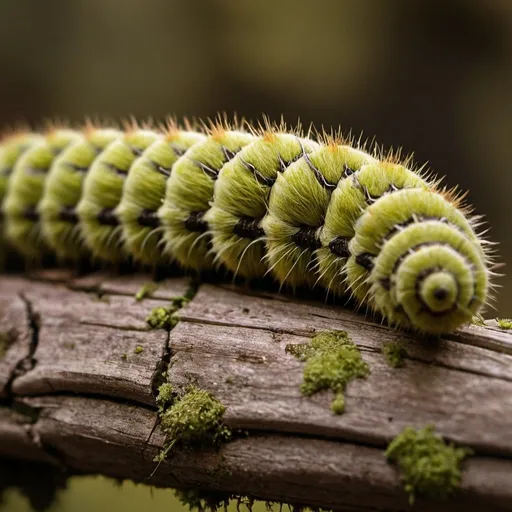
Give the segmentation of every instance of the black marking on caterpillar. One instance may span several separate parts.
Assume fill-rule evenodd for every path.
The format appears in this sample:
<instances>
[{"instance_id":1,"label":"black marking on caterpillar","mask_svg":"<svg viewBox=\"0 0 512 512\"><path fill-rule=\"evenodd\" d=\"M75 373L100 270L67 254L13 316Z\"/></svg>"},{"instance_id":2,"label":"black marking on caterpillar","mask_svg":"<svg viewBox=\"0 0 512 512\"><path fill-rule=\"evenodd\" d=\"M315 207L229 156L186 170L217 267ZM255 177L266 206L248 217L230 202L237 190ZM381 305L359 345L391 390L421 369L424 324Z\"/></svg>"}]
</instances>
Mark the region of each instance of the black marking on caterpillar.
<instances>
[{"instance_id":1,"label":"black marking on caterpillar","mask_svg":"<svg viewBox=\"0 0 512 512\"><path fill-rule=\"evenodd\" d=\"M253 164L246 162L243 158L239 158L244 167L251 172L258 183L265 185L271 188L275 182L275 178L268 178L262 175L262 174ZM281 159L279 159L282 170L284 165L284 163ZM286 167L283 168L286 169Z\"/></svg>"},{"instance_id":2,"label":"black marking on caterpillar","mask_svg":"<svg viewBox=\"0 0 512 512\"><path fill-rule=\"evenodd\" d=\"M343 258L348 258L350 255L349 244L350 238L341 236L339 236L329 242L329 246L328 246L332 253Z\"/></svg>"},{"instance_id":3,"label":"black marking on caterpillar","mask_svg":"<svg viewBox=\"0 0 512 512\"><path fill-rule=\"evenodd\" d=\"M69 207L63 207L60 212L59 217L62 220L69 223L73 224L77 224L79 219L78 218L75 208L71 206L67 206Z\"/></svg>"},{"instance_id":4,"label":"black marking on caterpillar","mask_svg":"<svg viewBox=\"0 0 512 512\"><path fill-rule=\"evenodd\" d=\"M291 238L296 245L300 248L317 249L321 247L321 243L318 239L317 234L317 228L308 226L299 229Z\"/></svg>"},{"instance_id":5,"label":"black marking on caterpillar","mask_svg":"<svg viewBox=\"0 0 512 512\"><path fill-rule=\"evenodd\" d=\"M113 209L109 208L104 208L98 215L98 221L101 225L108 226L118 226L119 224L119 220L116 215Z\"/></svg>"},{"instance_id":6,"label":"black marking on caterpillar","mask_svg":"<svg viewBox=\"0 0 512 512\"><path fill-rule=\"evenodd\" d=\"M321 186L328 190L333 191L337 187L337 183L329 183L321 172L311 161L310 157L304 149L302 142L299 140L302 150L302 156L306 162L309 168L314 174L317 180Z\"/></svg>"},{"instance_id":7,"label":"black marking on caterpillar","mask_svg":"<svg viewBox=\"0 0 512 512\"><path fill-rule=\"evenodd\" d=\"M142 211L138 217L138 221L141 226L143 226L155 228L159 226L160 222L157 215L157 212L147 209Z\"/></svg>"},{"instance_id":8,"label":"black marking on caterpillar","mask_svg":"<svg viewBox=\"0 0 512 512\"><path fill-rule=\"evenodd\" d=\"M253 240L257 239L264 236L264 231L259 225L259 220L246 217L242 217L233 228L233 233L237 235L242 238L247 238Z\"/></svg>"},{"instance_id":9,"label":"black marking on caterpillar","mask_svg":"<svg viewBox=\"0 0 512 512\"><path fill-rule=\"evenodd\" d=\"M193 232L203 233L207 231L208 227L207 223L203 220L204 212L200 211L198 212L194 212L190 214L187 218L184 223L186 229Z\"/></svg>"}]
</instances>

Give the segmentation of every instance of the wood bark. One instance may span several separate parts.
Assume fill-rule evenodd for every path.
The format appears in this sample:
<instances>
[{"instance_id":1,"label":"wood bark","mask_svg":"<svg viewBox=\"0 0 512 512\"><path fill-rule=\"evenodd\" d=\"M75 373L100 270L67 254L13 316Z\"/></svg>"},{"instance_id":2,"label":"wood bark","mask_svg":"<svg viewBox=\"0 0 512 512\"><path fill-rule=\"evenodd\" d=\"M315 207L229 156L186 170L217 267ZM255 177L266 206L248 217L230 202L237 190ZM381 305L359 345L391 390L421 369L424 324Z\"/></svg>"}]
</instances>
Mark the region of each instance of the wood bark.
<instances>
[{"instance_id":1,"label":"wood bark","mask_svg":"<svg viewBox=\"0 0 512 512\"><path fill-rule=\"evenodd\" d=\"M48 271L30 276L0 276L0 332L6 333L10 345L0 362L0 457L50 464L73 473L95 473L166 487L199 486L204 489L341 510L410 510L397 470L383 457L387 443L409 425L419 428L431 423L445 439L473 448L476 454L465 461L460 490L445 503L419 499L412 509L424 511L512 510L512 334L492 325L485 327L470 326L438 341L414 339L411 335L395 331L338 306L222 285L202 284L193 299L179 311L180 322L170 331L149 329L144 319L154 307L164 306L191 286L186 277L165 280L151 297L137 302L133 296L149 278L143 275L110 276L99 273L77 278L67 271ZM233 430L247 432L216 450L178 450L156 469L153 460L163 446L164 436L158 425L155 392L165 369L175 390L194 384L210 392L227 407L223 422ZM367 380L357 379L346 387L346 412L338 417L330 411L331 392L322 392L306 398L299 392L304 364L285 351L286 345L306 342L315 332L336 329L347 330L372 370ZM400 339L408 351L404 368L390 368L382 352L382 344Z\"/></svg>"}]
</instances>

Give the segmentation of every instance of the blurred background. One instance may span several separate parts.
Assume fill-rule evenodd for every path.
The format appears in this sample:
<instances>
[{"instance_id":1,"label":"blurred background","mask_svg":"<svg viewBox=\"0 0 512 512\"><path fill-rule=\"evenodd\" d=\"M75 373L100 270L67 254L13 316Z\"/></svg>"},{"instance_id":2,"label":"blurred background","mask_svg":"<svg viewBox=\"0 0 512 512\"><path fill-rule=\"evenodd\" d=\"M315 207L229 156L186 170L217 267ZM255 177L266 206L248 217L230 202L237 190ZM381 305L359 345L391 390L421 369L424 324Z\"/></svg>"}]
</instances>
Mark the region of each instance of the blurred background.
<instances>
[{"instance_id":1,"label":"blurred background","mask_svg":"<svg viewBox=\"0 0 512 512\"><path fill-rule=\"evenodd\" d=\"M222 110L258 120L263 113L294 123L299 116L303 123L345 128L374 138L386 147L400 146L420 163L427 162L436 173L446 176L447 185L460 185L479 213L484 213L491 228L490 237L499 243L500 261L510 266L512 259L511 215L512 163L508 160L512 143L512 0L447 0L443 2L399 0L258 0L248 1L226 0L78 0L60 1L0 0L0 127L22 119L36 124L51 116L78 122L88 114L117 119L131 115L159 120L170 114L205 117ZM486 316L512 316L512 269L505 267L497 311L488 311Z\"/></svg>"}]
</instances>

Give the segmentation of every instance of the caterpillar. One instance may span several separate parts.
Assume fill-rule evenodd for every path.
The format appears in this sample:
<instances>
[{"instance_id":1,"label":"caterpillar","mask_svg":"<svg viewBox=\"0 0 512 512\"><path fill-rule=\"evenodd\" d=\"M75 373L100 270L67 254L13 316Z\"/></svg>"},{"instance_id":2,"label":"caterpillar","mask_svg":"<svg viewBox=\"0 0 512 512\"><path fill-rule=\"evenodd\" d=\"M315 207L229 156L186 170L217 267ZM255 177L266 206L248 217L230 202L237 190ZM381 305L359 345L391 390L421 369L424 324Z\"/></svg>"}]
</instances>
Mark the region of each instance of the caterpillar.
<instances>
[{"instance_id":1,"label":"caterpillar","mask_svg":"<svg viewBox=\"0 0 512 512\"><path fill-rule=\"evenodd\" d=\"M282 285L290 287L321 287L333 295L351 297L386 320L390 325L432 335L451 332L470 320L489 300L492 255L486 240L477 232L480 221L454 192L441 188L438 180L392 153L387 154L336 134L327 136L266 122L254 127L245 122L230 124L222 119L197 125L172 121L158 128L130 122L121 129L88 123L79 129L53 127L40 133L25 131L7 135L0 143L1 252L5 255L8 245L29 260L49 251L61 261L78 261L86 257L109 262L134 261L145 267L177 263L188 270L223 269L248 279L260 279L269 274Z\"/></svg>"}]
</instances>

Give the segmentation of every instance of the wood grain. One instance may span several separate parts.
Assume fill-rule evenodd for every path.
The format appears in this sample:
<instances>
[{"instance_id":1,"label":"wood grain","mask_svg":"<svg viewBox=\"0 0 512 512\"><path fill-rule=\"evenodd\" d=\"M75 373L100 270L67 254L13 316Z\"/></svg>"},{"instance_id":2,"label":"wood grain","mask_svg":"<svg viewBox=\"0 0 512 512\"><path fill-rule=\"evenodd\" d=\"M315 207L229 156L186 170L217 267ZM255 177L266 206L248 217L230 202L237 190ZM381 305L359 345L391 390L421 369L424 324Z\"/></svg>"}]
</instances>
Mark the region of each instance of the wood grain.
<instances>
[{"instance_id":1,"label":"wood grain","mask_svg":"<svg viewBox=\"0 0 512 512\"><path fill-rule=\"evenodd\" d=\"M444 340L417 340L340 307L232 287L202 284L193 300L178 312L180 320L171 332L148 330L145 319L150 310L184 294L191 285L186 278L168 279L150 297L138 302L133 296L148 279L145 275L114 276L103 273L77 277L67 271L49 271L28 277L0 275L0 330L16 333L0 364L0 386L4 396L0 410L0 456L43 461L82 473L97 473L165 486L200 485L204 488L343 510L411 510L394 467L386 463L383 453L387 443L407 425L421 427L432 423L445 438L473 448L477 454L465 463L461 491L445 503L417 502L416 510L512 510L512 424L512 335L495 327L468 327ZM185 389L192 383L213 393L227 408L223 419L230 428L249 432L215 451L179 451L148 480L155 467L153 460L165 441L157 423L154 393L168 362L168 379L176 389ZM303 364L285 351L287 344L305 343L316 331L346 329L372 370L368 379L351 381L346 392L346 413L337 417L330 412L330 392L304 397L300 392ZM390 369L381 351L383 344L398 339L408 351L404 368Z\"/></svg>"}]
</instances>

